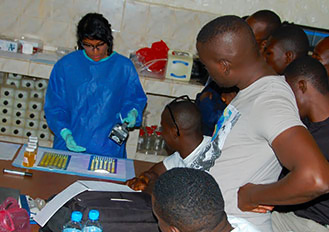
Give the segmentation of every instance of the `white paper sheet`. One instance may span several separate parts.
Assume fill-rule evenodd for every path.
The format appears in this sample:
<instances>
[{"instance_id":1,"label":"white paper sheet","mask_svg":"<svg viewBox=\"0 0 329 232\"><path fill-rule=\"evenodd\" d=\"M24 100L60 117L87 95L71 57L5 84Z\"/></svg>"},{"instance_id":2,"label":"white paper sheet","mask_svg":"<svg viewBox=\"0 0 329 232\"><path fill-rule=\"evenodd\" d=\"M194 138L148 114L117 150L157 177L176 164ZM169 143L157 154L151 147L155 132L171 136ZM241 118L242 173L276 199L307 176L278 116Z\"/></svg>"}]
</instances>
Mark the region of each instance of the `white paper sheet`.
<instances>
[{"instance_id":1,"label":"white paper sheet","mask_svg":"<svg viewBox=\"0 0 329 232\"><path fill-rule=\"evenodd\" d=\"M103 181L77 181L58 194L49 202L46 205L33 219L41 226L44 226L47 222L64 204L77 195L85 191L106 191L123 192L121 191L128 192L135 192L126 185L112 183Z\"/></svg>"},{"instance_id":2,"label":"white paper sheet","mask_svg":"<svg viewBox=\"0 0 329 232\"><path fill-rule=\"evenodd\" d=\"M12 160L17 151L21 145L22 144L14 144L10 143L0 142L0 160Z\"/></svg>"}]
</instances>

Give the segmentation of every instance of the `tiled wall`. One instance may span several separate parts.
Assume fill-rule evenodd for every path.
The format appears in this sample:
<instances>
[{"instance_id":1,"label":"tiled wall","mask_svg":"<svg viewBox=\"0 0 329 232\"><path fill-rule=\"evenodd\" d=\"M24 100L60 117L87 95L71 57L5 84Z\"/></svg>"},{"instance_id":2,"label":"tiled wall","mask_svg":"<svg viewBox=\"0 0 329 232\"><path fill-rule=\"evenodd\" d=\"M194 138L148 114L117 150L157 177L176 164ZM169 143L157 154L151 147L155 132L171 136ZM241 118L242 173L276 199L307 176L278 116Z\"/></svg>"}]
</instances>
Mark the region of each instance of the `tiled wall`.
<instances>
[{"instance_id":1,"label":"tiled wall","mask_svg":"<svg viewBox=\"0 0 329 232\"><path fill-rule=\"evenodd\" d=\"M141 47L149 46L153 42L162 39L173 49L183 49L189 51L195 51L195 36L203 24L219 15L232 14L241 16L248 15L260 9L271 9L278 13L283 20L316 27L329 28L329 22L328 18L329 8L328 0L233 0L145 0L141 1L129 0L0 0L0 34L17 38L23 35L37 37L43 40L47 47L75 47L75 33L76 25L80 18L88 12L99 12L104 14L112 24L115 38L115 50L127 55Z\"/></svg>"}]
</instances>

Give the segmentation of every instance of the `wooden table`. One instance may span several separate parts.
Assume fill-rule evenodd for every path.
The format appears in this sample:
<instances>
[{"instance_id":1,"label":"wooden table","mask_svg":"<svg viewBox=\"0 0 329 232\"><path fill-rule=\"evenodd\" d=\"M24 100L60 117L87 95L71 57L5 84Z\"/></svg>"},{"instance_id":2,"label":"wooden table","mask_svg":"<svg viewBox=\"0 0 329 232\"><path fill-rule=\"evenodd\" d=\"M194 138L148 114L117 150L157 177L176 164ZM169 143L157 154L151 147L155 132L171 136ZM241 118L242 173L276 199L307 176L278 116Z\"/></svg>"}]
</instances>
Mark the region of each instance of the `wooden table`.
<instances>
[{"instance_id":1,"label":"wooden table","mask_svg":"<svg viewBox=\"0 0 329 232\"><path fill-rule=\"evenodd\" d=\"M34 170L28 170L28 172L34 173L32 177L14 175L10 174L6 174L2 172L3 167L4 168L21 171L27 171L27 170L20 168L14 167L11 165L12 161L8 161L0 160L1 173L0 176L0 186L5 187L19 189L22 194L28 195L34 198L48 199L50 197L60 192L73 183L78 180L97 180L121 183L123 182L119 182L101 179L78 176L73 175L61 174L51 172L47 172ZM136 176L148 169L155 164L147 162L139 161L135 160L134 163ZM32 231L38 231L39 225L33 225Z\"/></svg>"}]
</instances>

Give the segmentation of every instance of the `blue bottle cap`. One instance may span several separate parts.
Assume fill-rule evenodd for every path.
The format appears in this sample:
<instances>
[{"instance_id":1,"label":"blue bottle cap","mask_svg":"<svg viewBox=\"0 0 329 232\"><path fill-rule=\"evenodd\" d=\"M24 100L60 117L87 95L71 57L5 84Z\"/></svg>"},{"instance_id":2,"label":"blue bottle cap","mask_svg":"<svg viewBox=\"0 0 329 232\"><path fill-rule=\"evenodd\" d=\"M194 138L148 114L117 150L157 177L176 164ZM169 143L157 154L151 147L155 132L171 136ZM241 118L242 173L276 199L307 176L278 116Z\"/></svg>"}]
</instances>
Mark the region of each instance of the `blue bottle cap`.
<instances>
[{"instance_id":1,"label":"blue bottle cap","mask_svg":"<svg viewBox=\"0 0 329 232\"><path fill-rule=\"evenodd\" d=\"M90 210L89 213L89 219L94 220L98 220L99 216L99 211L97 210Z\"/></svg>"},{"instance_id":2,"label":"blue bottle cap","mask_svg":"<svg viewBox=\"0 0 329 232\"><path fill-rule=\"evenodd\" d=\"M82 218L82 213L78 211L73 211L71 215L71 220L76 222L80 222Z\"/></svg>"}]
</instances>

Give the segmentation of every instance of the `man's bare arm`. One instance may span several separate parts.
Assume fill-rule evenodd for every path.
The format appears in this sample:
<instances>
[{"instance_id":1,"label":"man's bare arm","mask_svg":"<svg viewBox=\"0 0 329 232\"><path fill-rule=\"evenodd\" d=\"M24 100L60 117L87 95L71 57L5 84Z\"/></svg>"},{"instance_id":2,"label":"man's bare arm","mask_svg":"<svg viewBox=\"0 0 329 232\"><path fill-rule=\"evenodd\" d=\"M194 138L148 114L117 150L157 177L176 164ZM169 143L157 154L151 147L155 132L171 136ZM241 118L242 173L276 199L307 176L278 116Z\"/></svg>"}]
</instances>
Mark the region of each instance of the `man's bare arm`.
<instances>
[{"instance_id":1,"label":"man's bare arm","mask_svg":"<svg viewBox=\"0 0 329 232\"><path fill-rule=\"evenodd\" d=\"M244 211L251 211L261 205L284 205L304 203L313 199L321 195L329 192L329 164L323 155L307 129L301 126L295 126L281 133L272 143L272 147L282 165L286 167L290 172L288 175L279 181L271 184L256 185L252 184L247 184L240 188L238 195L238 204L240 209Z\"/></svg>"}]
</instances>

